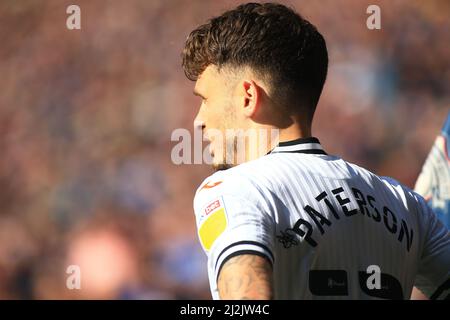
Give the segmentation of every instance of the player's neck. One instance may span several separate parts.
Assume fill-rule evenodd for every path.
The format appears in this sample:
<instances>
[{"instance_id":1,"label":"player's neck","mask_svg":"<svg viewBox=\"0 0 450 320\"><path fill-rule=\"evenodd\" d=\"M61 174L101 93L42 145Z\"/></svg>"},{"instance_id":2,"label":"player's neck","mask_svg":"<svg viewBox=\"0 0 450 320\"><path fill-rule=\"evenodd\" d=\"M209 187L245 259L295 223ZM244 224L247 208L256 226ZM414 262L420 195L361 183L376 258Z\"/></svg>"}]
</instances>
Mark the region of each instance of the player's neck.
<instances>
[{"instance_id":1,"label":"player's neck","mask_svg":"<svg viewBox=\"0 0 450 320\"><path fill-rule=\"evenodd\" d=\"M279 129L279 142L285 142L303 138L311 137L311 129L309 128L303 128L299 126L296 124L293 125L287 128Z\"/></svg>"}]
</instances>

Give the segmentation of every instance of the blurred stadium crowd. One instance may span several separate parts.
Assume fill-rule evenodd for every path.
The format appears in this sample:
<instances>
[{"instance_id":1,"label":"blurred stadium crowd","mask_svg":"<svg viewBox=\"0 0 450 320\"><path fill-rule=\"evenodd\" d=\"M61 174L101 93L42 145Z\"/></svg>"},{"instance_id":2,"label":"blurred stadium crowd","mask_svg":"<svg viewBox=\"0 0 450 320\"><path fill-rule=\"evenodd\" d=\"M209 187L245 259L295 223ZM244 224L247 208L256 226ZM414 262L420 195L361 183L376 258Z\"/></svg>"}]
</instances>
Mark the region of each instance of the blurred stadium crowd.
<instances>
[{"instance_id":1,"label":"blurred stadium crowd","mask_svg":"<svg viewBox=\"0 0 450 320\"><path fill-rule=\"evenodd\" d=\"M175 0L141 1L24 1L2 0L0 7L0 299L149 299L210 299L206 275L205 257L197 241L192 201L196 188L211 171L206 165L174 165L171 161L171 132L177 128L191 128L199 101L192 94L193 83L186 80L180 66L180 51L189 32L209 18L237 5L238 1ZM305 0L282 2L295 8L317 26L327 41L330 55L329 76L316 115L314 131L329 153L338 155L383 175L390 175L412 188L450 106L450 1L409 1ZM81 30L66 29L66 7L77 3L81 8ZM381 7L381 30L368 30L366 9L372 3ZM81 290L68 290L66 285L68 265L79 265L81 269Z\"/></svg>"}]
</instances>

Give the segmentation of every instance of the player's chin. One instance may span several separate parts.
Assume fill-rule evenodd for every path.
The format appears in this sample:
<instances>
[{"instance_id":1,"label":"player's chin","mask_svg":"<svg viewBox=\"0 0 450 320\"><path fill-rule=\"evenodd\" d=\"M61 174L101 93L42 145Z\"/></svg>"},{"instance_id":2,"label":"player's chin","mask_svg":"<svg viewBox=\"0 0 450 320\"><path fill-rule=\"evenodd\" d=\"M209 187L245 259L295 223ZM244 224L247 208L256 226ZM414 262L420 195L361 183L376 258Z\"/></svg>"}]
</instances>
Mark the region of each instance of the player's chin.
<instances>
[{"instance_id":1,"label":"player's chin","mask_svg":"<svg viewBox=\"0 0 450 320\"><path fill-rule=\"evenodd\" d=\"M232 168L234 166L227 164L213 164L212 166L214 171L218 171L225 170Z\"/></svg>"},{"instance_id":2,"label":"player's chin","mask_svg":"<svg viewBox=\"0 0 450 320\"><path fill-rule=\"evenodd\" d=\"M235 165L224 162L217 162L219 163L214 162L212 165L214 171L217 171L226 170L231 168Z\"/></svg>"}]
</instances>

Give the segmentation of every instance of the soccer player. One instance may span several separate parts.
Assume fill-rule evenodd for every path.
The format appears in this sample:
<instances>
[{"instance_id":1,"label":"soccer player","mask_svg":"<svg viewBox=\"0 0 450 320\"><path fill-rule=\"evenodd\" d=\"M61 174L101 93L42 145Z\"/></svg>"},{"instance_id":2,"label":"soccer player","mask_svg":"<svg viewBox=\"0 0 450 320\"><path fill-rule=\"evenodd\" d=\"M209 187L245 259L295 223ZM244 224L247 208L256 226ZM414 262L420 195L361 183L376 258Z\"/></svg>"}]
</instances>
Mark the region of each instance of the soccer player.
<instances>
[{"instance_id":1,"label":"soccer player","mask_svg":"<svg viewBox=\"0 0 450 320\"><path fill-rule=\"evenodd\" d=\"M440 220L450 229L450 161L448 143L450 136L450 111L441 131L441 134L437 136L425 162L415 186L415 190L426 199L428 204ZM413 290L412 299L422 299L426 298L418 290Z\"/></svg>"},{"instance_id":2,"label":"soccer player","mask_svg":"<svg viewBox=\"0 0 450 320\"><path fill-rule=\"evenodd\" d=\"M450 160L449 153L450 125L450 111L448 114L440 135L438 135L428 156L416 183L415 190L425 198L430 206L436 214L449 229L450 227Z\"/></svg>"},{"instance_id":3,"label":"soccer player","mask_svg":"<svg viewBox=\"0 0 450 320\"><path fill-rule=\"evenodd\" d=\"M450 284L450 234L420 196L392 179L380 177L360 167L328 154L311 131L313 116L327 75L328 57L324 39L314 26L292 10L282 5L249 3L227 12L192 31L187 40L183 52L183 68L188 78L196 81L194 93L203 99L194 123L209 141L213 166L218 170L199 186L193 201L199 238L208 258L208 273L213 299L398 299L409 298L416 279L420 290L432 298L446 298ZM278 144L272 149L271 142L251 135L244 137L245 147L239 147L243 132L278 129ZM250 152L251 146L256 143L260 152Z\"/></svg>"}]
</instances>

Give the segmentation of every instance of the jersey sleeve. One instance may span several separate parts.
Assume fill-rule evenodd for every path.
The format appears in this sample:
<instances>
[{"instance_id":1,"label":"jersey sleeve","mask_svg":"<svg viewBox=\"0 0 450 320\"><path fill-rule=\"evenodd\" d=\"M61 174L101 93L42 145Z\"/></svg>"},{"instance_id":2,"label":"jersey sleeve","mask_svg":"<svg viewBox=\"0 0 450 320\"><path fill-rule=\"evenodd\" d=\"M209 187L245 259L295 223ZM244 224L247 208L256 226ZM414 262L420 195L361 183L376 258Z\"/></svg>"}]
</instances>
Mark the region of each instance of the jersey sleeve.
<instances>
[{"instance_id":1,"label":"jersey sleeve","mask_svg":"<svg viewBox=\"0 0 450 320\"><path fill-rule=\"evenodd\" d=\"M242 254L254 254L265 257L270 263L274 264L274 222L258 190L240 179L233 179L218 181L213 179L205 184L213 187L207 189L200 187L194 199L194 206L199 240L208 257L208 272L212 290L216 284L219 273L225 262L235 256Z\"/></svg>"},{"instance_id":2,"label":"jersey sleeve","mask_svg":"<svg viewBox=\"0 0 450 320\"><path fill-rule=\"evenodd\" d=\"M426 219L424 222L426 226L424 230L425 235L422 252L419 263L418 273L416 277L415 286L421 290L425 295L431 299L450 299L450 232L427 205L424 200L420 196L420 205Z\"/></svg>"}]
</instances>

